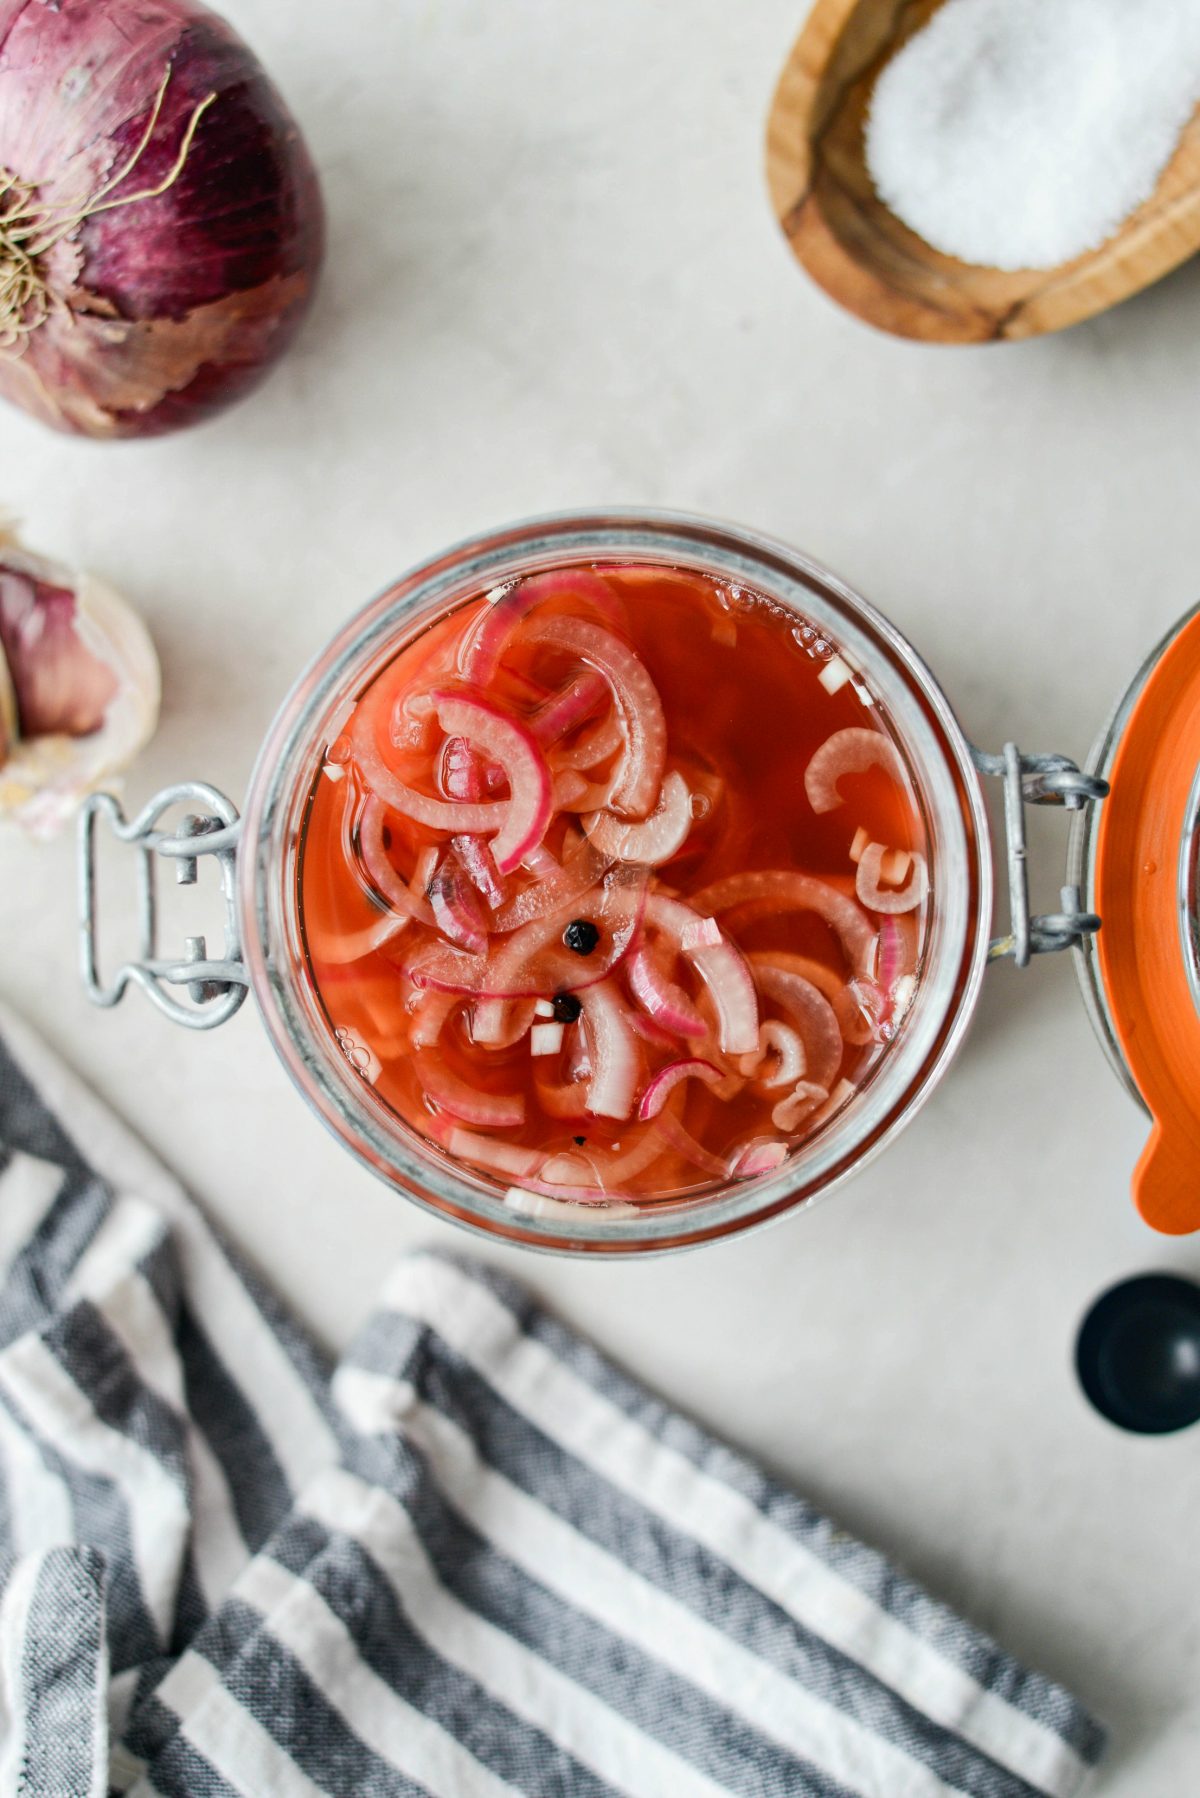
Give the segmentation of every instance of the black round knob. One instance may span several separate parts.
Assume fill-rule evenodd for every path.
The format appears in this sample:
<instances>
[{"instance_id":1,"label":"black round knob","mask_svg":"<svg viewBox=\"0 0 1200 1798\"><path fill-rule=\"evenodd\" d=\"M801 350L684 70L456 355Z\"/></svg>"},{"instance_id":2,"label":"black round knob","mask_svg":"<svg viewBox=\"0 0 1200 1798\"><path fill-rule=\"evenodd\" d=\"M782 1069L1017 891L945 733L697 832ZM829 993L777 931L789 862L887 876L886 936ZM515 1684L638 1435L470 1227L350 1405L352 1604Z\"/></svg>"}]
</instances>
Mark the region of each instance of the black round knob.
<instances>
[{"instance_id":1,"label":"black round knob","mask_svg":"<svg viewBox=\"0 0 1200 1798\"><path fill-rule=\"evenodd\" d=\"M1168 1433L1200 1421L1200 1285L1179 1276L1156 1274L1133 1277L1110 1288L1097 1299L1081 1325L1076 1345L1076 1368L1084 1393L1098 1412L1120 1428L1139 1433Z\"/></svg>"}]
</instances>

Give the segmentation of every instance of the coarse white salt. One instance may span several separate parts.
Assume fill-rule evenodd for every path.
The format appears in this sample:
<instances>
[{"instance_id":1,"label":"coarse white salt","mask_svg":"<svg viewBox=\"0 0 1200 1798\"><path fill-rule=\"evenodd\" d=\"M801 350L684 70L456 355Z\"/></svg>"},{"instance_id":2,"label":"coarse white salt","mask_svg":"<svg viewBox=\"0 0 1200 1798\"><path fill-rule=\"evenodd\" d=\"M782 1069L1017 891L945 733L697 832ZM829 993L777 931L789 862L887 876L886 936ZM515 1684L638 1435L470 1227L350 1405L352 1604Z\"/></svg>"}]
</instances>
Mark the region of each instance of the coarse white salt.
<instances>
[{"instance_id":1,"label":"coarse white salt","mask_svg":"<svg viewBox=\"0 0 1200 1798\"><path fill-rule=\"evenodd\" d=\"M563 1044L564 1026L561 1022L534 1024L530 1032L531 1053L534 1057L557 1053Z\"/></svg>"},{"instance_id":2,"label":"coarse white salt","mask_svg":"<svg viewBox=\"0 0 1200 1798\"><path fill-rule=\"evenodd\" d=\"M874 88L866 129L866 161L878 194L903 222L935 248L967 262L1007 269L1054 267L1099 246L1151 195L1200 99L1200 0L948 0L886 65Z\"/></svg>"}]
</instances>

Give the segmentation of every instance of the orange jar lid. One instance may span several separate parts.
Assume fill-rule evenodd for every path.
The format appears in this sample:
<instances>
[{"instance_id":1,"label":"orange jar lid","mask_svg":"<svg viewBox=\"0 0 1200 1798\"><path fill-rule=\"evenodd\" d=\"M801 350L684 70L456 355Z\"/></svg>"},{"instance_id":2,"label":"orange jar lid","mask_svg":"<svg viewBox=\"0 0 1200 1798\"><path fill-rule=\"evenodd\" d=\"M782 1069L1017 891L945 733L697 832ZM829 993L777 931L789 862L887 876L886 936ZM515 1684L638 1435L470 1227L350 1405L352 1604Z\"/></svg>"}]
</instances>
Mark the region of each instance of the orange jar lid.
<instances>
[{"instance_id":1,"label":"orange jar lid","mask_svg":"<svg viewBox=\"0 0 1200 1798\"><path fill-rule=\"evenodd\" d=\"M1117 743L1110 773L1111 793L1100 807L1096 835L1093 903L1102 920L1095 951L1113 1032L1152 1121L1150 1136L1133 1175L1134 1202L1144 1219L1158 1231L1177 1235L1200 1229L1200 1010L1193 988L1184 933L1189 921L1181 896L1181 867L1185 844L1193 839L1193 790L1200 764L1200 614L1188 619L1153 665Z\"/></svg>"}]
</instances>

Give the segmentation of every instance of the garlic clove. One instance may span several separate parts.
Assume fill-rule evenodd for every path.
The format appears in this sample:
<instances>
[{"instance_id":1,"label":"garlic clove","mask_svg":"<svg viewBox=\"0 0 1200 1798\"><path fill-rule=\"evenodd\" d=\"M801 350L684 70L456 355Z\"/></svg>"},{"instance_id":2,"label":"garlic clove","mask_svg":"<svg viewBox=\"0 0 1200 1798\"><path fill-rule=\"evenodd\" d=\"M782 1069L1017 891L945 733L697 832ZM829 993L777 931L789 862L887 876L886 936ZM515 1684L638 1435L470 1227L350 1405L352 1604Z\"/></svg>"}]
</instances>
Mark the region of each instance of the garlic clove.
<instances>
[{"instance_id":1,"label":"garlic clove","mask_svg":"<svg viewBox=\"0 0 1200 1798\"><path fill-rule=\"evenodd\" d=\"M147 631L132 609L107 584L24 550L11 534L0 529L0 815L14 819L37 837L49 837L67 823L86 794L114 781L149 739L157 722L160 697L160 669Z\"/></svg>"}]
</instances>

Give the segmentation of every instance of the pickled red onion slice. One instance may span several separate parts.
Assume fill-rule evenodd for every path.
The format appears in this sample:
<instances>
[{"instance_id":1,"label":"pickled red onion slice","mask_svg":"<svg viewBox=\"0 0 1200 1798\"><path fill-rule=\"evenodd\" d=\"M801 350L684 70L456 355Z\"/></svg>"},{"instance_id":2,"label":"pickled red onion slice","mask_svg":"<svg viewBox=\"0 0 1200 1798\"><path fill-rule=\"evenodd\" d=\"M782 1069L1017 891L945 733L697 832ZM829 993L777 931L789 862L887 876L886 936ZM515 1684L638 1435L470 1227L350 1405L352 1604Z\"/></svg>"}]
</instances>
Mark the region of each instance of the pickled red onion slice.
<instances>
[{"instance_id":1,"label":"pickled red onion slice","mask_svg":"<svg viewBox=\"0 0 1200 1798\"><path fill-rule=\"evenodd\" d=\"M409 917L390 914L378 917L357 929L337 934L328 934L322 939L321 954L323 960L335 965L348 965L378 950L407 927Z\"/></svg>"},{"instance_id":2,"label":"pickled red onion slice","mask_svg":"<svg viewBox=\"0 0 1200 1798\"><path fill-rule=\"evenodd\" d=\"M500 1025L495 1001L581 991L604 979L623 957L638 932L645 902L646 880L645 872L622 871L606 876L600 887L556 912L516 931L486 958L469 958L451 949L416 957L407 970L415 983L472 993L481 1000L475 1011L474 1036L479 1043L495 1043ZM596 924L602 938L590 955L581 956L566 948L561 939L567 925L578 917Z\"/></svg>"},{"instance_id":3,"label":"pickled red onion slice","mask_svg":"<svg viewBox=\"0 0 1200 1798\"><path fill-rule=\"evenodd\" d=\"M862 994L870 992L877 994L881 1002L884 996L874 981L861 977L848 982L831 968L810 958L783 951L770 951L769 958L776 967L802 976L818 989L831 1004L844 1040L856 1046L862 1046L874 1040L874 1032L863 1020Z\"/></svg>"},{"instance_id":4,"label":"pickled red onion slice","mask_svg":"<svg viewBox=\"0 0 1200 1798\"><path fill-rule=\"evenodd\" d=\"M717 1013L719 1042L723 1052L735 1056L752 1053L758 1046L758 1007L754 980L745 958L732 942L724 937L715 945L707 941L703 926L707 922L688 906L658 893L647 900L646 918L683 948L689 935L700 938L699 945L685 950L705 984Z\"/></svg>"},{"instance_id":5,"label":"pickled red onion slice","mask_svg":"<svg viewBox=\"0 0 1200 1798\"><path fill-rule=\"evenodd\" d=\"M585 990L581 996L582 1020L587 1037L592 1067L587 1099L587 1110L597 1117L628 1118L633 1110L641 1063L637 1040L629 1025L626 1009L614 984L606 980Z\"/></svg>"},{"instance_id":6,"label":"pickled red onion slice","mask_svg":"<svg viewBox=\"0 0 1200 1798\"><path fill-rule=\"evenodd\" d=\"M527 617L541 605L552 598L568 596L583 603L600 616L619 627L623 611L613 591L600 576L585 568L554 570L525 578L502 591L483 615L461 648L459 664L464 677L474 685L486 685L494 676L506 645Z\"/></svg>"},{"instance_id":7,"label":"pickled red onion slice","mask_svg":"<svg viewBox=\"0 0 1200 1798\"><path fill-rule=\"evenodd\" d=\"M419 1049L414 1057L417 1074L425 1095L440 1109L468 1125L485 1128L518 1128L524 1123L525 1107L521 1094L490 1093L473 1086L453 1072L435 1050Z\"/></svg>"},{"instance_id":8,"label":"pickled red onion slice","mask_svg":"<svg viewBox=\"0 0 1200 1798\"><path fill-rule=\"evenodd\" d=\"M884 856L889 853L882 844L872 843L866 847L859 861L856 878L856 892L860 901L871 910L886 914L897 914L913 910L924 901L928 889L927 865L923 855L913 852L908 878L902 887L884 886L882 871Z\"/></svg>"},{"instance_id":9,"label":"pickled red onion slice","mask_svg":"<svg viewBox=\"0 0 1200 1798\"><path fill-rule=\"evenodd\" d=\"M675 1149L678 1154L698 1168L716 1178L724 1177L726 1170L725 1163L703 1147L678 1119L665 1113L657 1122L657 1126L668 1145Z\"/></svg>"},{"instance_id":10,"label":"pickled red onion slice","mask_svg":"<svg viewBox=\"0 0 1200 1798\"><path fill-rule=\"evenodd\" d=\"M591 769L625 745L625 733L619 718L611 717L582 735L574 745L556 752L556 764L563 768L582 770ZM609 694L608 683L604 682L605 694Z\"/></svg>"},{"instance_id":11,"label":"pickled red onion slice","mask_svg":"<svg viewBox=\"0 0 1200 1798\"><path fill-rule=\"evenodd\" d=\"M707 917L693 919L684 929L680 944L686 953L707 947L715 947L722 942L722 933L715 919Z\"/></svg>"},{"instance_id":12,"label":"pickled red onion slice","mask_svg":"<svg viewBox=\"0 0 1200 1798\"><path fill-rule=\"evenodd\" d=\"M610 861L600 856L589 843L573 846L564 863L556 866L552 874L525 889L500 909L493 922L497 932L508 932L573 905L591 892L609 871Z\"/></svg>"},{"instance_id":13,"label":"pickled red onion slice","mask_svg":"<svg viewBox=\"0 0 1200 1798\"><path fill-rule=\"evenodd\" d=\"M539 1167L541 1156L537 1151L478 1134L457 1126L447 1134L445 1145L450 1154L456 1158L492 1169L518 1179L524 1179L533 1176Z\"/></svg>"},{"instance_id":14,"label":"pickled red onion slice","mask_svg":"<svg viewBox=\"0 0 1200 1798\"><path fill-rule=\"evenodd\" d=\"M610 698L609 684L596 672L588 670L573 679L537 711L530 721L530 728L543 748L550 748L581 723L593 716Z\"/></svg>"},{"instance_id":15,"label":"pickled red onion slice","mask_svg":"<svg viewBox=\"0 0 1200 1798\"><path fill-rule=\"evenodd\" d=\"M637 1215L637 1207L630 1203L610 1202L602 1192L571 1198L557 1196L558 1189L546 1187L531 1178L526 1185L510 1187L504 1197L509 1209L521 1215L560 1221L564 1224L582 1219L601 1220Z\"/></svg>"},{"instance_id":16,"label":"pickled red onion slice","mask_svg":"<svg viewBox=\"0 0 1200 1798\"><path fill-rule=\"evenodd\" d=\"M751 1178L774 1170L786 1160L788 1151L786 1144L776 1139L757 1138L744 1145L730 1157L728 1171L731 1178L740 1179Z\"/></svg>"},{"instance_id":17,"label":"pickled red onion slice","mask_svg":"<svg viewBox=\"0 0 1200 1798\"><path fill-rule=\"evenodd\" d=\"M633 819L645 819L653 808L663 780L667 745L667 729L661 701L647 669L635 652L610 631L575 617L553 616L535 622L526 633L527 640L563 650L589 664L609 682L625 733L625 746L610 802L613 809Z\"/></svg>"},{"instance_id":18,"label":"pickled red onion slice","mask_svg":"<svg viewBox=\"0 0 1200 1798\"><path fill-rule=\"evenodd\" d=\"M836 783L845 775L865 772L872 767L879 766L899 784L905 785L905 772L899 753L892 741L880 731L859 727L848 727L835 733L813 755L805 772L805 790L813 810L819 814L833 810L843 802Z\"/></svg>"},{"instance_id":19,"label":"pickled red onion slice","mask_svg":"<svg viewBox=\"0 0 1200 1798\"><path fill-rule=\"evenodd\" d=\"M667 861L682 847L692 828L691 794L679 772L671 772L664 781L655 808L641 824L623 821L609 812L595 813L588 818L585 826L594 845L603 853L618 861L656 867Z\"/></svg>"},{"instance_id":20,"label":"pickled red onion slice","mask_svg":"<svg viewBox=\"0 0 1200 1798\"><path fill-rule=\"evenodd\" d=\"M880 984L885 992L891 992L894 986L907 971L907 963L905 933L894 917L886 917L880 925Z\"/></svg>"},{"instance_id":21,"label":"pickled red onion slice","mask_svg":"<svg viewBox=\"0 0 1200 1798\"><path fill-rule=\"evenodd\" d=\"M659 1046L676 1050L679 1045L679 1033L668 1029L647 1014L637 1011L630 1013L629 1021L631 1029L643 1040ZM706 1027L703 1034L707 1035Z\"/></svg>"},{"instance_id":22,"label":"pickled red onion slice","mask_svg":"<svg viewBox=\"0 0 1200 1798\"><path fill-rule=\"evenodd\" d=\"M428 896L436 925L450 941L473 953L484 954L489 940L489 929L478 894L468 885L465 876L450 863L442 862L428 887Z\"/></svg>"},{"instance_id":23,"label":"pickled red onion slice","mask_svg":"<svg viewBox=\"0 0 1200 1798\"><path fill-rule=\"evenodd\" d=\"M478 757L463 737L452 737L445 742L442 755L441 781L445 791L456 801L477 802L484 800L487 793L487 783L484 770Z\"/></svg>"},{"instance_id":24,"label":"pickled red onion slice","mask_svg":"<svg viewBox=\"0 0 1200 1798\"><path fill-rule=\"evenodd\" d=\"M678 1106L679 1095L677 1091L669 1095L663 1112L629 1148L578 1148L547 1159L540 1171L540 1189L572 1188L573 1195L594 1200L619 1194L623 1184L647 1170L665 1153L665 1133ZM591 1182L582 1177L591 1174Z\"/></svg>"},{"instance_id":25,"label":"pickled red onion slice","mask_svg":"<svg viewBox=\"0 0 1200 1798\"><path fill-rule=\"evenodd\" d=\"M648 1015L666 1030L677 1036L703 1038L708 1028L698 1011L683 989L669 979L657 957L648 948L639 948L629 959L627 978L632 994Z\"/></svg>"},{"instance_id":26,"label":"pickled red onion slice","mask_svg":"<svg viewBox=\"0 0 1200 1798\"><path fill-rule=\"evenodd\" d=\"M828 1090L841 1066L844 1055L844 1042L833 1007L820 991L804 977L781 968L766 954L754 954L750 959L761 991L790 1014L798 1029L804 1045L806 1061L805 1075L810 1082Z\"/></svg>"},{"instance_id":27,"label":"pickled red onion slice","mask_svg":"<svg viewBox=\"0 0 1200 1798\"><path fill-rule=\"evenodd\" d=\"M420 995L409 1039L414 1050L424 1048L436 1043L450 1016L461 1007L462 1001L458 996L436 992L428 992Z\"/></svg>"},{"instance_id":28,"label":"pickled red onion slice","mask_svg":"<svg viewBox=\"0 0 1200 1798\"><path fill-rule=\"evenodd\" d=\"M414 917L425 923L432 922L432 911L425 898L413 892L394 867L384 841L384 831L387 823L385 806L377 796L371 794L364 805L359 825L358 840L362 863L371 882L395 912L405 917Z\"/></svg>"},{"instance_id":29,"label":"pickled red onion slice","mask_svg":"<svg viewBox=\"0 0 1200 1798\"><path fill-rule=\"evenodd\" d=\"M772 1112L772 1124L777 1128L786 1132L792 1132L803 1119L828 1102L830 1096L826 1088L816 1083L801 1081L791 1095L777 1103Z\"/></svg>"},{"instance_id":30,"label":"pickled red onion slice","mask_svg":"<svg viewBox=\"0 0 1200 1798\"><path fill-rule=\"evenodd\" d=\"M500 874L509 873L541 843L551 816L552 790L550 773L540 747L530 730L481 696L442 692L433 695L438 722L448 736L461 736L503 768L510 790L502 826L490 846Z\"/></svg>"},{"instance_id":31,"label":"pickled red onion slice","mask_svg":"<svg viewBox=\"0 0 1200 1798\"><path fill-rule=\"evenodd\" d=\"M506 889L489 846L483 838L469 834L458 834L451 839L451 845L466 875L494 911L503 906L507 896Z\"/></svg>"},{"instance_id":32,"label":"pickled red onion slice","mask_svg":"<svg viewBox=\"0 0 1200 1798\"><path fill-rule=\"evenodd\" d=\"M772 1018L759 1025L759 1049L754 1055L742 1058L740 1065L742 1072L766 1090L794 1085L805 1076L807 1059L803 1041L794 1029Z\"/></svg>"},{"instance_id":33,"label":"pickled red onion slice","mask_svg":"<svg viewBox=\"0 0 1200 1798\"><path fill-rule=\"evenodd\" d=\"M723 1078L722 1070L709 1061L699 1058L690 1058L669 1063L654 1075L643 1090L637 1114L640 1121L645 1121L657 1117L662 1110L671 1091L682 1082L692 1078L700 1079L710 1085L718 1084Z\"/></svg>"},{"instance_id":34,"label":"pickled red onion slice","mask_svg":"<svg viewBox=\"0 0 1200 1798\"><path fill-rule=\"evenodd\" d=\"M394 810L432 828L450 833L465 831L490 835L502 828L508 811L508 801L475 804L443 801L420 793L403 781L389 764L379 745L379 730L386 692L383 684L374 692L370 692L360 701L349 730L352 756L368 789Z\"/></svg>"},{"instance_id":35,"label":"pickled red onion slice","mask_svg":"<svg viewBox=\"0 0 1200 1798\"><path fill-rule=\"evenodd\" d=\"M523 860L521 866L540 882L544 883L562 873L561 862L542 844L538 844Z\"/></svg>"},{"instance_id":36,"label":"pickled red onion slice","mask_svg":"<svg viewBox=\"0 0 1200 1798\"><path fill-rule=\"evenodd\" d=\"M771 870L732 875L704 889L690 900L695 910L717 914L753 907L756 912L807 911L819 915L837 935L848 962L861 972L870 973L875 957L876 933L858 904L829 883L814 876L786 870Z\"/></svg>"}]
</instances>

